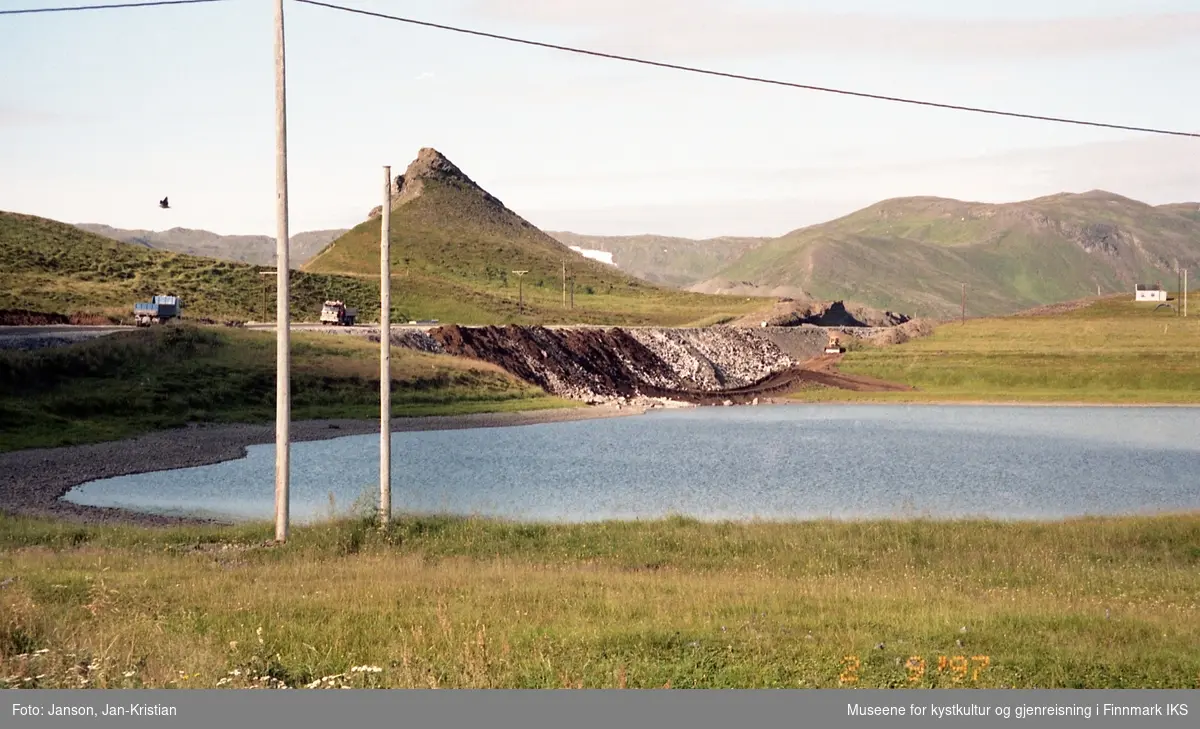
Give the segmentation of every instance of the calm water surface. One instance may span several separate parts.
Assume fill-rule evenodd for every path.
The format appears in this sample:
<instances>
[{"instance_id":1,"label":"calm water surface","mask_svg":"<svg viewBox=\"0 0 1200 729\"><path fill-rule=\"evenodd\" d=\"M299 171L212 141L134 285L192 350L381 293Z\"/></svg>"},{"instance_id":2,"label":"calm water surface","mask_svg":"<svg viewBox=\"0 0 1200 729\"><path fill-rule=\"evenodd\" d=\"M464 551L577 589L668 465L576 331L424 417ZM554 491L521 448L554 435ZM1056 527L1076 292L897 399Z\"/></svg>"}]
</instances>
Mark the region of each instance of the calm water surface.
<instances>
[{"instance_id":1,"label":"calm water surface","mask_svg":"<svg viewBox=\"0 0 1200 729\"><path fill-rule=\"evenodd\" d=\"M655 518L677 513L703 519L772 519L930 516L939 517L1045 518L1200 509L1200 408L1024 407L789 405L768 407L704 408L650 413L643 416L513 427L394 434L392 443L393 503L396 512L477 515L538 521L587 521L614 518ZM79 504L124 507L160 513L272 519L274 511L274 444L250 447L247 458L205 467L114 478L85 484L65 497ZM292 445L291 511L295 521L319 519L348 511L355 501L371 505L378 489L378 435L364 435Z\"/></svg>"}]
</instances>

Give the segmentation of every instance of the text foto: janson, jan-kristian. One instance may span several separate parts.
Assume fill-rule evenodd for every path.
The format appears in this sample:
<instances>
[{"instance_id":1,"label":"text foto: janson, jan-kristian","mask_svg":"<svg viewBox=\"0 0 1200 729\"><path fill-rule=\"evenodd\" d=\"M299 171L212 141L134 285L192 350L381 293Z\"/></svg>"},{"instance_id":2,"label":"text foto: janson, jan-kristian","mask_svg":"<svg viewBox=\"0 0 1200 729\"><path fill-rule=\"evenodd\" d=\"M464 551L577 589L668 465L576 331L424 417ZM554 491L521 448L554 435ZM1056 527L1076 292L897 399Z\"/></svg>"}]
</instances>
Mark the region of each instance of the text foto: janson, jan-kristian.
<instances>
[{"instance_id":1,"label":"text foto: janson, jan-kristian","mask_svg":"<svg viewBox=\"0 0 1200 729\"><path fill-rule=\"evenodd\" d=\"M52 704L47 707L14 703L12 707L12 715L17 716L100 716L104 717L115 716L119 717L132 716L178 716L177 707L158 704L132 703L127 705L105 705L99 708L89 705L64 705Z\"/></svg>"}]
</instances>

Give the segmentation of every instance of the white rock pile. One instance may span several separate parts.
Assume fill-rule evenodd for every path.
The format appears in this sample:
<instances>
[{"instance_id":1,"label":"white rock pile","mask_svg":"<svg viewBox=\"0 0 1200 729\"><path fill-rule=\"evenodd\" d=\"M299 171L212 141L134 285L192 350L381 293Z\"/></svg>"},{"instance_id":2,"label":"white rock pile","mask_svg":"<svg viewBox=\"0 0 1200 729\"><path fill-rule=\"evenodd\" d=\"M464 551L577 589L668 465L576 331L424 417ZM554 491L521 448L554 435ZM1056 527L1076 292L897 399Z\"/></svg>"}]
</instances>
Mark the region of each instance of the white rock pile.
<instances>
[{"instance_id":1,"label":"white rock pile","mask_svg":"<svg viewBox=\"0 0 1200 729\"><path fill-rule=\"evenodd\" d=\"M794 360L773 343L745 328L723 327L698 329L629 329L630 335L666 362L681 379L702 390L715 391L749 385L795 364Z\"/></svg>"}]
</instances>

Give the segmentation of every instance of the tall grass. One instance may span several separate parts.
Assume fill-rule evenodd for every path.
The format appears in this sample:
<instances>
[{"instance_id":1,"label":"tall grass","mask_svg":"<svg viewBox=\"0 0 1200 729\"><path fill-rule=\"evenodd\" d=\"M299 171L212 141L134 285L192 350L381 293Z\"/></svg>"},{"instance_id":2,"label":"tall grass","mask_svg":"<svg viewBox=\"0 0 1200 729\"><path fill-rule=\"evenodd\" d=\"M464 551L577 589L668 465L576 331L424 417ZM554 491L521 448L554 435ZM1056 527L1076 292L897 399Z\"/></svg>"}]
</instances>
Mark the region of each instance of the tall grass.
<instances>
[{"instance_id":1,"label":"tall grass","mask_svg":"<svg viewBox=\"0 0 1200 729\"><path fill-rule=\"evenodd\" d=\"M22 352L0 352L0 450L102 441L194 422L266 422L274 412L275 384L274 339L271 333L208 327L170 325L114 335L62 347ZM523 382L486 363L394 347L392 359L394 416L449 414L575 406ZM377 418L379 404L378 345L353 337L332 337L318 333L293 334L291 386L293 416L297 418Z\"/></svg>"},{"instance_id":2,"label":"tall grass","mask_svg":"<svg viewBox=\"0 0 1200 729\"><path fill-rule=\"evenodd\" d=\"M1200 514L1145 518L1087 519L1050 524L910 521L709 524L683 519L574 525L525 524L449 518L400 518L384 532L366 518L298 528L285 546L271 546L269 526L154 531L0 519L0 574L16 577L0 594L0 678L10 686L287 686L490 687L1025 687L1200 688Z\"/></svg>"}]
</instances>

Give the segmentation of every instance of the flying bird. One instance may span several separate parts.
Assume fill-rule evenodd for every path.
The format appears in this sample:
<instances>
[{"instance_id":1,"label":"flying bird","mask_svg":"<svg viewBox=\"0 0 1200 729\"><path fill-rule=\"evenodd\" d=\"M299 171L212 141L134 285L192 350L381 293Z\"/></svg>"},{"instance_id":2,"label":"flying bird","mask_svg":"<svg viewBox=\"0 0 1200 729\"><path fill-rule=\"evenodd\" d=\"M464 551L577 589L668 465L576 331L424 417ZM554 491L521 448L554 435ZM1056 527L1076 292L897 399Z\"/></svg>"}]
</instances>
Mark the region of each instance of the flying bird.
<instances>
[{"instance_id":1,"label":"flying bird","mask_svg":"<svg viewBox=\"0 0 1200 729\"><path fill-rule=\"evenodd\" d=\"M164 209L168 209L169 207L168 197L164 197L159 203L160 208Z\"/></svg>"}]
</instances>

